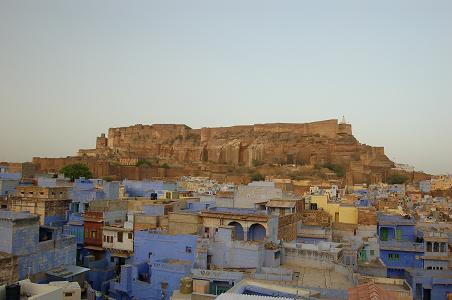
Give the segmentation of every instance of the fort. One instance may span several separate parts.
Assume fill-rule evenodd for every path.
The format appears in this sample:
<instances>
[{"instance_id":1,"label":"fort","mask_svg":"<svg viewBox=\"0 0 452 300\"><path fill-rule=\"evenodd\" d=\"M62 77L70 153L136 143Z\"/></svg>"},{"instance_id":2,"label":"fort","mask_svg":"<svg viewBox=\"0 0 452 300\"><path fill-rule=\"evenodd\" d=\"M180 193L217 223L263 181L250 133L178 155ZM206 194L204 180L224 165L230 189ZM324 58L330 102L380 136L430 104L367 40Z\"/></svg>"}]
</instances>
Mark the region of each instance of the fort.
<instances>
[{"instance_id":1,"label":"fort","mask_svg":"<svg viewBox=\"0 0 452 300\"><path fill-rule=\"evenodd\" d=\"M198 170L209 170L215 173L227 173L236 168L252 168L258 165L282 165L286 164L310 166L333 164L342 166L346 171L346 180L350 182L383 182L393 164L386 156L382 147L372 147L358 142L352 134L352 126L344 121L340 122L336 119L296 124L290 123L277 123L194 129L182 124L163 124L143 125L139 124L127 127L110 128L107 135L101 134L96 140L96 149L80 149L76 156L64 158L34 158L33 161L41 171L57 171L64 165L75 162L85 162L97 176L117 175L120 177L143 171L131 170L134 164L138 166L140 161L150 162L147 171L151 177L166 176L170 173L183 175L189 171ZM162 163L166 163L166 170L161 168Z\"/></svg>"}]
</instances>

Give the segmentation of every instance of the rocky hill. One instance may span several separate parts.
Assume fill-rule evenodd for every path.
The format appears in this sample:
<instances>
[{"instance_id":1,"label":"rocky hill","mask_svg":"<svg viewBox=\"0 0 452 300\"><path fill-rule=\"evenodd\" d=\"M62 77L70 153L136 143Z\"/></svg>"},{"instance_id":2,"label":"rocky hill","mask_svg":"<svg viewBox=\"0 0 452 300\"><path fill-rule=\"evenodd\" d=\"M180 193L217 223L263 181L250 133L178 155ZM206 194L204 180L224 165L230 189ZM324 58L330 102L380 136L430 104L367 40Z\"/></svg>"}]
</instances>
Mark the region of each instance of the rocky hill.
<instances>
[{"instance_id":1,"label":"rocky hill","mask_svg":"<svg viewBox=\"0 0 452 300\"><path fill-rule=\"evenodd\" d=\"M219 172L230 172L236 168L254 168L262 165L271 166L291 165L310 166L338 166L344 170L347 183L360 182L383 182L393 164L384 153L384 147L373 147L359 143L353 135L351 125L334 120L298 124L276 123L226 127L193 129L185 125L173 124L136 125L128 127L110 128L107 137L104 133L96 139L96 149L81 149L78 153L77 160L110 162L115 164L133 166L138 165L142 162L156 162L193 171L195 165L205 169L215 169ZM74 158L60 159L59 164L44 158L35 158L34 162L40 165L41 169L45 170L52 166L56 168Z\"/></svg>"}]
</instances>

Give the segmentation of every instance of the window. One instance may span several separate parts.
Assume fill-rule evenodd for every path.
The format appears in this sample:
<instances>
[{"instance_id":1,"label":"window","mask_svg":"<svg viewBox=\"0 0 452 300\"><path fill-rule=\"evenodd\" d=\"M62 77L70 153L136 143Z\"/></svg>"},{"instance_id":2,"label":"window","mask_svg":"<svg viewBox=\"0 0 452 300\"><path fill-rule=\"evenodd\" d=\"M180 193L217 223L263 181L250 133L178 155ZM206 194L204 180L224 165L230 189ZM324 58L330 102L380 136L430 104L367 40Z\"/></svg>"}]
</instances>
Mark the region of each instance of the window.
<instances>
[{"instance_id":1,"label":"window","mask_svg":"<svg viewBox=\"0 0 452 300\"><path fill-rule=\"evenodd\" d=\"M133 235L132 232L129 232L128 234L128 238L129 240L133 239Z\"/></svg>"},{"instance_id":2,"label":"window","mask_svg":"<svg viewBox=\"0 0 452 300\"><path fill-rule=\"evenodd\" d=\"M42 197L44 194L44 192L41 191L40 194Z\"/></svg>"},{"instance_id":3,"label":"window","mask_svg":"<svg viewBox=\"0 0 452 300\"><path fill-rule=\"evenodd\" d=\"M188 246L186 246L186 253L191 253L192 252L192 248Z\"/></svg>"},{"instance_id":4,"label":"window","mask_svg":"<svg viewBox=\"0 0 452 300\"><path fill-rule=\"evenodd\" d=\"M110 257L110 262L114 262L114 257Z\"/></svg>"},{"instance_id":5,"label":"window","mask_svg":"<svg viewBox=\"0 0 452 300\"><path fill-rule=\"evenodd\" d=\"M439 243L438 242L434 242L433 245L433 252L439 252Z\"/></svg>"},{"instance_id":6,"label":"window","mask_svg":"<svg viewBox=\"0 0 452 300\"><path fill-rule=\"evenodd\" d=\"M432 252L432 242L427 242L427 252Z\"/></svg>"},{"instance_id":7,"label":"window","mask_svg":"<svg viewBox=\"0 0 452 300\"><path fill-rule=\"evenodd\" d=\"M64 295L64 297L72 297L73 293L71 292L65 292Z\"/></svg>"},{"instance_id":8,"label":"window","mask_svg":"<svg viewBox=\"0 0 452 300\"><path fill-rule=\"evenodd\" d=\"M150 252L149 251L148 255L149 260L153 254L154 253Z\"/></svg>"},{"instance_id":9,"label":"window","mask_svg":"<svg viewBox=\"0 0 452 300\"><path fill-rule=\"evenodd\" d=\"M446 243L441 243L440 245L441 249L440 247L440 252L447 252L446 247Z\"/></svg>"},{"instance_id":10,"label":"window","mask_svg":"<svg viewBox=\"0 0 452 300\"><path fill-rule=\"evenodd\" d=\"M91 231L91 238L95 239L96 237L96 231Z\"/></svg>"},{"instance_id":11,"label":"window","mask_svg":"<svg viewBox=\"0 0 452 300\"><path fill-rule=\"evenodd\" d=\"M118 242L121 242L122 244L123 240L123 232L118 232L117 234L117 238Z\"/></svg>"},{"instance_id":12,"label":"window","mask_svg":"<svg viewBox=\"0 0 452 300\"><path fill-rule=\"evenodd\" d=\"M374 256L375 255L375 251L374 250L370 250L370 256Z\"/></svg>"},{"instance_id":13,"label":"window","mask_svg":"<svg viewBox=\"0 0 452 300\"><path fill-rule=\"evenodd\" d=\"M107 242L107 237L108 236L104 235L103 240L105 242Z\"/></svg>"},{"instance_id":14,"label":"window","mask_svg":"<svg viewBox=\"0 0 452 300\"><path fill-rule=\"evenodd\" d=\"M402 238L402 230L400 229L396 229L395 234L396 241L397 240L401 240Z\"/></svg>"},{"instance_id":15,"label":"window","mask_svg":"<svg viewBox=\"0 0 452 300\"><path fill-rule=\"evenodd\" d=\"M397 253L389 253L388 256L389 261L399 261L400 259L400 255Z\"/></svg>"}]
</instances>

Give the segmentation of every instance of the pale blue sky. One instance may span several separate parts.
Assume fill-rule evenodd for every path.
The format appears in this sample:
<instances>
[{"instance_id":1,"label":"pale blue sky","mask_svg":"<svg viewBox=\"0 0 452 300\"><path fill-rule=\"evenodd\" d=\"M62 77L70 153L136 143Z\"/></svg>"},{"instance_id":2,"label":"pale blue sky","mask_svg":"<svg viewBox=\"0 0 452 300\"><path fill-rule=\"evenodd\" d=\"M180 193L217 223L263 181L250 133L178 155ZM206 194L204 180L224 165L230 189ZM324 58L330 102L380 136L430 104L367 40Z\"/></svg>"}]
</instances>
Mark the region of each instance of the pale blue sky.
<instances>
[{"instance_id":1,"label":"pale blue sky","mask_svg":"<svg viewBox=\"0 0 452 300\"><path fill-rule=\"evenodd\" d=\"M0 0L0 160L17 161L31 160L32 156L72 156L78 148L93 148L96 136L110 127L158 123L184 123L192 127L279 122L305 122L345 116L353 124L355 136L363 143L385 147L388 156L396 161L415 165L419 169L432 172L452 172L452 29L452 1L300 1L186 1L124 1Z\"/></svg>"}]
</instances>

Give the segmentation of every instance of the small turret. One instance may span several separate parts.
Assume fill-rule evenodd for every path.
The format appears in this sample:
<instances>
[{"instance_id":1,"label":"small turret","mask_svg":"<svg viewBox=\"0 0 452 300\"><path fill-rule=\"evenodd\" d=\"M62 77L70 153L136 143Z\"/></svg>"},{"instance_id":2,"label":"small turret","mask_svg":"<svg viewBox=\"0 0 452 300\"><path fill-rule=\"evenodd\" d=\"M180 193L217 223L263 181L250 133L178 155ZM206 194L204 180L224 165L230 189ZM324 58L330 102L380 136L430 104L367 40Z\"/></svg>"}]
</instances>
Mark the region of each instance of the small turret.
<instances>
[{"instance_id":1,"label":"small turret","mask_svg":"<svg viewBox=\"0 0 452 300\"><path fill-rule=\"evenodd\" d=\"M349 125L346 121L345 116L342 116L342 118L338 125L338 134L341 135L352 135L352 128L350 123Z\"/></svg>"}]
</instances>

